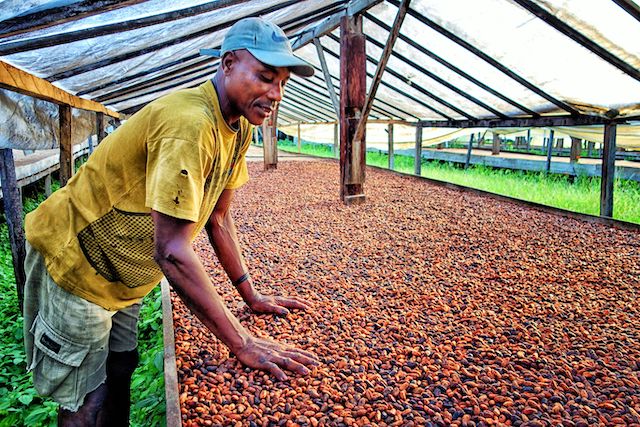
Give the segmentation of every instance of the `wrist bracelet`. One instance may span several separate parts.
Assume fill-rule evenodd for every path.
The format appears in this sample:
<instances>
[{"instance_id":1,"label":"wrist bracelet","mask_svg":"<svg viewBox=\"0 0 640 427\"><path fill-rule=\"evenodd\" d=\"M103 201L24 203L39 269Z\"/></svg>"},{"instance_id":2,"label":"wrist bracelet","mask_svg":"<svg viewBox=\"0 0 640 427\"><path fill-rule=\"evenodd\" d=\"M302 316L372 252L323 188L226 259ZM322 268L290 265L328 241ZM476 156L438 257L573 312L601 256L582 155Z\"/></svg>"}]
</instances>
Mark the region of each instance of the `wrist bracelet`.
<instances>
[{"instance_id":1,"label":"wrist bracelet","mask_svg":"<svg viewBox=\"0 0 640 427\"><path fill-rule=\"evenodd\" d=\"M250 278L250 274L247 272L234 281L232 281L233 286L236 287L238 286Z\"/></svg>"}]
</instances>

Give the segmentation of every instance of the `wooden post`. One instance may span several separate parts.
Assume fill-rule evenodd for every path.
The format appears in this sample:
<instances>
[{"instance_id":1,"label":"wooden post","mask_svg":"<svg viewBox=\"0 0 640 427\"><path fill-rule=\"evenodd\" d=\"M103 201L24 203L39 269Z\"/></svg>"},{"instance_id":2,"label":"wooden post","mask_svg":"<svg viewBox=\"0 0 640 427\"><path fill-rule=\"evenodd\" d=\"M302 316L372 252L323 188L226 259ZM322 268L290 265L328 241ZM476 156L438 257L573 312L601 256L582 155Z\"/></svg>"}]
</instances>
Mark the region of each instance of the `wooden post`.
<instances>
[{"instance_id":1,"label":"wooden post","mask_svg":"<svg viewBox=\"0 0 640 427\"><path fill-rule=\"evenodd\" d=\"M469 140L466 157L465 165L465 169L469 169L470 163L471 156L475 133L472 133Z\"/></svg>"},{"instance_id":2,"label":"wooden post","mask_svg":"<svg viewBox=\"0 0 640 427\"><path fill-rule=\"evenodd\" d=\"M263 123L263 141L264 163L264 169L267 170L277 169L277 132L276 125L278 108L276 108L272 113Z\"/></svg>"},{"instance_id":3,"label":"wooden post","mask_svg":"<svg viewBox=\"0 0 640 427\"><path fill-rule=\"evenodd\" d=\"M529 151L530 151L531 147L531 129L527 129L526 144L526 150Z\"/></svg>"},{"instance_id":4,"label":"wooden post","mask_svg":"<svg viewBox=\"0 0 640 427\"><path fill-rule=\"evenodd\" d=\"M551 129L546 149L547 149L546 165L545 170L548 174L550 171L553 146L554 136L554 131L555 130Z\"/></svg>"},{"instance_id":5,"label":"wooden post","mask_svg":"<svg viewBox=\"0 0 640 427\"><path fill-rule=\"evenodd\" d=\"M338 158L339 157L340 149L340 141L339 124L337 121L334 125L334 133L333 150L333 154L334 158Z\"/></svg>"},{"instance_id":6,"label":"wooden post","mask_svg":"<svg viewBox=\"0 0 640 427\"><path fill-rule=\"evenodd\" d=\"M4 210L8 228L18 299L21 311L23 306L23 297L24 287L26 279L24 267L25 253L25 239L22 221L23 206L17 182L15 170L15 166L12 149L0 149L1 162L0 163L0 185L2 186Z\"/></svg>"},{"instance_id":7,"label":"wooden post","mask_svg":"<svg viewBox=\"0 0 640 427\"><path fill-rule=\"evenodd\" d=\"M100 144L105 137L106 135L104 123L104 113L100 112L96 112L96 128L97 140L97 144Z\"/></svg>"},{"instance_id":8,"label":"wooden post","mask_svg":"<svg viewBox=\"0 0 640 427\"><path fill-rule=\"evenodd\" d=\"M492 155L498 155L500 152L500 137L498 133L494 131L493 135L492 148Z\"/></svg>"},{"instance_id":9,"label":"wooden post","mask_svg":"<svg viewBox=\"0 0 640 427\"><path fill-rule=\"evenodd\" d=\"M66 184L73 174L73 169L74 165L73 160L73 151L71 137L71 130L72 120L71 107L68 105L59 105L59 112L60 136L60 186L62 187Z\"/></svg>"},{"instance_id":10,"label":"wooden post","mask_svg":"<svg viewBox=\"0 0 640 427\"><path fill-rule=\"evenodd\" d=\"M609 123L604 125L604 145L602 163L601 186L600 211L600 216L609 217L613 217L613 197L614 189L615 167L616 140L617 128L616 123Z\"/></svg>"},{"instance_id":11,"label":"wooden post","mask_svg":"<svg viewBox=\"0 0 640 427\"><path fill-rule=\"evenodd\" d=\"M592 156L592 152L594 149L595 143L591 141L588 141L587 144L587 156L590 157Z\"/></svg>"},{"instance_id":12,"label":"wooden post","mask_svg":"<svg viewBox=\"0 0 640 427\"><path fill-rule=\"evenodd\" d=\"M394 168L394 128L393 123L389 123L388 126L388 168L391 170L395 169Z\"/></svg>"},{"instance_id":13,"label":"wooden post","mask_svg":"<svg viewBox=\"0 0 640 427\"><path fill-rule=\"evenodd\" d=\"M571 137L571 145L570 162L573 163L577 163L579 160L581 155L582 141L581 139L573 137Z\"/></svg>"},{"instance_id":14,"label":"wooden post","mask_svg":"<svg viewBox=\"0 0 640 427\"><path fill-rule=\"evenodd\" d=\"M297 127L297 141L298 153L301 153L301 126L300 122L298 122Z\"/></svg>"},{"instance_id":15,"label":"wooden post","mask_svg":"<svg viewBox=\"0 0 640 427\"><path fill-rule=\"evenodd\" d=\"M354 138L365 105L366 95L366 62L365 39L362 29L362 15L342 16L340 26L341 30L340 49L340 79L341 83L340 98L340 165L341 179L340 196L342 201L347 204L364 202L365 198L363 185L365 181L365 133L363 128L362 138L358 139Z\"/></svg>"},{"instance_id":16,"label":"wooden post","mask_svg":"<svg viewBox=\"0 0 640 427\"><path fill-rule=\"evenodd\" d=\"M414 174L420 176L421 174L422 149L422 126L418 124L416 128L416 140L415 147L414 170Z\"/></svg>"},{"instance_id":17,"label":"wooden post","mask_svg":"<svg viewBox=\"0 0 640 427\"><path fill-rule=\"evenodd\" d=\"M46 197L49 197L52 193L52 177L50 173L45 176L45 180L44 184L45 188L45 193Z\"/></svg>"}]
</instances>

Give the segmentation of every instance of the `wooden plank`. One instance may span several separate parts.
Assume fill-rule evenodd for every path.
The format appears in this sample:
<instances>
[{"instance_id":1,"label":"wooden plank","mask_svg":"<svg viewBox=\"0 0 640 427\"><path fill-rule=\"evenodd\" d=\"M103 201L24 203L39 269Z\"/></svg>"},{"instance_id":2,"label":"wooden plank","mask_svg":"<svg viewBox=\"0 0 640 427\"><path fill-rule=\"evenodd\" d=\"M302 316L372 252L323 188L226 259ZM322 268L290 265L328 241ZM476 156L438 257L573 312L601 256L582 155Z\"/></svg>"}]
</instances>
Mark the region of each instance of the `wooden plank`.
<instances>
[{"instance_id":1,"label":"wooden plank","mask_svg":"<svg viewBox=\"0 0 640 427\"><path fill-rule=\"evenodd\" d=\"M500 135L496 132L493 133L492 148L492 155L498 155L500 152Z\"/></svg>"},{"instance_id":2,"label":"wooden plank","mask_svg":"<svg viewBox=\"0 0 640 427\"><path fill-rule=\"evenodd\" d=\"M388 61L393 51L393 47L397 38L410 4L410 0L402 0L392 26L392 31L390 32L379 61L370 88L369 92L366 98L363 110L359 119L358 125L354 136L354 140L361 140L363 136L367 121L379 86Z\"/></svg>"},{"instance_id":3,"label":"wooden plank","mask_svg":"<svg viewBox=\"0 0 640 427\"><path fill-rule=\"evenodd\" d=\"M335 14L320 24L313 27L296 36L298 37L292 42L292 48L294 51L320 37L331 32L339 26L343 17L351 17L372 7L383 1L381 0L351 0L344 11Z\"/></svg>"},{"instance_id":4,"label":"wooden plank","mask_svg":"<svg viewBox=\"0 0 640 427\"><path fill-rule=\"evenodd\" d=\"M640 6L632 0L613 0L614 2L637 20L640 21Z\"/></svg>"},{"instance_id":5,"label":"wooden plank","mask_svg":"<svg viewBox=\"0 0 640 427\"><path fill-rule=\"evenodd\" d=\"M179 393L175 352L175 341L173 317L170 290L170 286L167 280L163 278L160 285L161 290L163 321L164 367L165 392L166 408L166 425L173 427L181 427L181 415L179 399Z\"/></svg>"},{"instance_id":6,"label":"wooden plank","mask_svg":"<svg viewBox=\"0 0 640 427\"><path fill-rule=\"evenodd\" d=\"M467 150L465 164L464 168L467 169L469 168L470 164L471 157L473 145L475 135L476 134L472 133L469 140Z\"/></svg>"},{"instance_id":7,"label":"wooden plank","mask_svg":"<svg viewBox=\"0 0 640 427\"><path fill-rule=\"evenodd\" d=\"M534 117L503 119L485 119L463 120L420 120L419 123L425 127L471 128L472 127L492 128L513 127L548 127L571 126L605 124L612 120L602 116L581 115L571 116L564 115L562 116L548 116L536 118Z\"/></svg>"},{"instance_id":8,"label":"wooden plank","mask_svg":"<svg viewBox=\"0 0 640 427\"><path fill-rule=\"evenodd\" d=\"M414 155L414 174L420 176L421 174L422 152L422 137L423 131L422 126L417 126L416 129L415 152Z\"/></svg>"},{"instance_id":9,"label":"wooden plank","mask_svg":"<svg viewBox=\"0 0 640 427\"><path fill-rule=\"evenodd\" d=\"M334 135L333 148L332 146L333 153L332 153L334 158L338 158L339 157L340 149L340 139L339 126L339 122L335 122L334 125Z\"/></svg>"},{"instance_id":10,"label":"wooden plank","mask_svg":"<svg viewBox=\"0 0 640 427\"><path fill-rule=\"evenodd\" d=\"M26 279L24 267L25 253L25 238L23 228L22 217L23 209L22 200L17 182L15 170L15 166L12 149L6 148L0 150L0 184L2 188L5 217L7 221L16 287L20 309L22 310L23 304L24 287Z\"/></svg>"},{"instance_id":11,"label":"wooden plank","mask_svg":"<svg viewBox=\"0 0 640 427\"><path fill-rule=\"evenodd\" d=\"M547 173L550 172L551 166L551 162L553 146L554 138L554 131L555 130L551 129L549 139L547 145L547 150L546 165L545 169Z\"/></svg>"},{"instance_id":12,"label":"wooden plank","mask_svg":"<svg viewBox=\"0 0 640 427\"><path fill-rule=\"evenodd\" d=\"M362 31L362 16L353 16L341 18L340 57L340 79L341 83L340 100L340 168L341 175L340 196L342 201L347 204L364 202L365 162L365 153L366 146L364 133L358 141L354 137L366 96L366 62L365 37Z\"/></svg>"},{"instance_id":13,"label":"wooden plank","mask_svg":"<svg viewBox=\"0 0 640 427\"><path fill-rule=\"evenodd\" d=\"M277 107L272 113L263 123L263 142L264 164L264 170L270 170L277 169L277 162L278 158L277 153L277 130L276 126L277 120L277 116L279 107Z\"/></svg>"},{"instance_id":14,"label":"wooden plank","mask_svg":"<svg viewBox=\"0 0 640 427\"><path fill-rule=\"evenodd\" d=\"M71 138L72 132L71 128L72 124L72 120L71 107L67 105L60 105L59 108L60 142L60 185L62 188L66 184L73 174L73 162L72 143Z\"/></svg>"},{"instance_id":15,"label":"wooden plank","mask_svg":"<svg viewBox=\"0 0 640 427\"><path fill-rule=\"evenodd\" d=\"M388 135L388 168L391 170L395 169L394 168L394 127L393 123L389 123L387 131Z\"/></svg>"},{"instance_id":16,"label":"wooden plank","mask_svg":"<svg viewBox=\"0 0 640 427\"><path fill-rule=\"evenodd\" d=\"M106 135L105 131L104 114L100 112L96 113L96 126L97 144L99 145L105 137Z\"/></svg>"},{"instance_id":17,"label":"wooden plank","mask_svg":"<svg viewBox=\"0 0 640 427\"><path fill-rule=\"evenodd\" d=\"M330 73L327 65L326 60L322 46L320 41L317 37L313 41L317 51L318 56L321 66L323 72L324 78L331 101L334 107L337 119L339 118L340 110L340 106L339 101L337 97Z\"/></svg>"},{"instance_id":18,"label":"wooden plank","mask_svg":"<svg viewBox=\"0 0 640 427\"><path fill-rule=\"evenodd\" d=\"M571 147L570 162L573 163L577 163L581 157L582 141L581 139L573 137L571 137Z\"/></svg>"},{"instance_id":19,"label":"wooden plank","mask_svg":"<svg viewBox=\"0 0 640 427\"><path fill-rule=\"evenodd\" d=\"M600 216L613 218L613 199L614 189L615 167L616 138L617 130L617 125L614 123L610 123L604 126L604 145L602 159L601 193L600 202Z\"/></svg>"},{"instance_id":20,"label":"wooden plank","mask_svg":"<svg viewBox=\"0 0 640 427\"><path fill-rule=\"evenodd\" d=\"M119 113L108 109L99 103L89 100L77 97L53 85L47 81L19 69L5 62L0 61L0 88L6 89L47 101L62 105L69 105L75 108L91 111L101 112L113 117L119 117Z\"/></svg>"},{"instance_id":21,"label":"wooden plank","mask_svg":"<svg viewBox=\"0 0 640 427\"><path fill-rule=\"evenodd\" d=\"M35 12L28 12L15 17L4 20L0 23L0 37L7 37L56 25L77 20L86 17L142 2L147 0L87 0L83 1L49 2L53 4L53 7L43 8L38 7Z\"/></svg>"}]
</instances>

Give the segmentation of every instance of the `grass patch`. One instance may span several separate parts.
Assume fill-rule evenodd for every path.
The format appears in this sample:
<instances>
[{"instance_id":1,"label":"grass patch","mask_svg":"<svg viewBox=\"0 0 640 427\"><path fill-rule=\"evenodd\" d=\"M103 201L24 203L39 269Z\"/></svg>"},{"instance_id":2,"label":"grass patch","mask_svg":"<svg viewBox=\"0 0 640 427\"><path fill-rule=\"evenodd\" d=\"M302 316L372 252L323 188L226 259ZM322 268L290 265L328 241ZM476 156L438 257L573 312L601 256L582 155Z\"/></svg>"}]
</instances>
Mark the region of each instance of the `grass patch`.
<instances>
[{"instance_id":1,"label":"grass patch","mask_svg":"<svg viewBox=\"0 0 640 427\"><path fill-rule=\"evenodd\" d=\"M600 205L600 177L579 176L574 178L565 175L492 168L480 165L472 166L466 170L452 163L422 160L422 176L511 197L584 214L599 215ZM630 180L615 179L613 218L620 220L640 224L640 183ZM409 174L414 173L414 157L395 154L394 159L394 170ZM330 146L319 144L302 144L302 153L332 158ZM366 156L366 164L384 168L388 168L388 157L386 153L369 151ZM279 141L279 148L285 151L297 151L297 145L289 141Z\"/></svg>"},{"instance_id":2,"label":"grass patch","mask_svg":"<svg viewBox=\"0 0 640 427\"><path fill-rule=\"evenodd\" d=\"M0 317L3 321L0 327L0 427L25 426L55 426L57 418L57 404L48 399L39 397L32 384L31 375L26 372L26 357L23 344L23 319L19 309L7 225L3 215L0 215ZM165 412L163 362L162 314L160 290L159 285L144 299L139 322L139 338L140 362L133 376L132 383L132 407L131 426L165 425ZM32 194L25 194L24 205L25 214L35 209L44 198L44 192L42 186ZM53 191L59 186L54 182Z\"/></svg>"}]
</instances>

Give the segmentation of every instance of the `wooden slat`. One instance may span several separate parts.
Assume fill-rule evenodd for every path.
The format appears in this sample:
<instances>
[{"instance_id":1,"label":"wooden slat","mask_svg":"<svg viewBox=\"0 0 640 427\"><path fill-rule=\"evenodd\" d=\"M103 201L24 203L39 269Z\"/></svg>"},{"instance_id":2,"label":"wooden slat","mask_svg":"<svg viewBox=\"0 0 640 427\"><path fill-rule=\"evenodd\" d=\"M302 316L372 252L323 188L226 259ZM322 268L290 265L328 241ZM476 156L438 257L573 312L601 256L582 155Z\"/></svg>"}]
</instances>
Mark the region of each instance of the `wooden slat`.
<instances>
[{"instance_id":1,"label":"wooden slat","mask_svg":"<svg viewBox=\"0 0 640 427\"><path fill-rule=\"evenodd\" d=\"M73 173L73 162L72 143L71 139L72 131L71 132L72 120L71 107L67 105L59 105L59 112L60 140L59 142L60 152L60 185L61 187L65 185L71 177Z\"/></svg>"},{"instance_id":2,"label":"wooden slat","mask_svg":"<svg viewBox=\"0 0 640 427\"><path fill-rule=\"evenodd\" d=\"M414 174L420 176L421 176L422 151L422 137L423 131L422 126L417 126L416 129L415 147L414 160Z\"/></svg>"},{"instance_id":3,"label":"wooden slat","mask_svg":"<svg viewBox=\"0 0 640 427\"><path fill-rule=\"evenodd\" d=\"M632 0L613 0L614 2L637 20L640 21L640 6Z\"/></svg>"},{"instance_id":4,"label":"wooden slat","mask_svg":"<svg viewBox=\"0 0 640 427\"><path fill-rule=\"evenodd\" d=\"M467 149L465 164L464 168L467 169L469 168L470 164L471 157L473 144L475 135L475 133L471 133Z\"/></svg>"},{"instance_id":5,"label":"wooden slat","mask_svg":"<svg viewBox=\"0 0 640 427\"><path fill-rule=\"evenodd\" d=\"M262 127L263 131L263 142L264 164L264 170L270 170L277 169L277 163L278 159L277 152L277 128L276 128L279 105L263 123Z\"/></svg>"},{"instance_id":6,"label":"wooden slat","mask_svg":"<svg viewBox=\"0 0 640 427\"><path fill-rule=\"evenodd\" d=\"M162 305L164 357L164 372L165 388L166 410L166 425L172 427L181 427L181 417L175 351L175 341L173 317L170 290L170 285L166 279L163 279L160 284L161 288Z\"/></svg>"},{"instance_id":7,"label":"wooden slat","mask_svg":"<svg viewBox=\"0 0 640 427\"><path fill-rule=\"evenodd\" d=\"M25 238L23 229L22 218L23 206L19 188L17 183L13 153L11 149L8 148L4 149L0 149L0 183L2 187L5 216L7 222L17 291L20 309L22 310L23 302L24 287L26 279L24 267L25 253Z\"/></svg>"},{"instance_id":8,"label":"wooden slat","mask_svg":"<svg viewBox=\"0 0 640 427\"><path fill-rule=\"evenodd\" d=\"M19 69L5 62L0 61L0 87L6 89L54 103L66 105L76 108L90 111L101 112L113 117L119 117L119 113L108 109L99 103L89 100L77 97L53 85L47 81Z\"/></svg>"},{"instance_id":9,"label":"wooden slat","mask_svg":"<svg viewBox=\"0 0 640 427\"><path fill-rule=\"evenodd\" d=\"M551 128L549 138L547 146L547 150L546 165L545 169L547 173L550 172L551 166L552 153L553 147L554 137L555 137L553 128L552 130Z\"/></svg>"},{"instance_id":10,"label":"wooden slat","mask_svg":"<svg viewBox=\"0 0 640 427\"><path fill-rule=\"evenodd\" d=\"M336 115L339 119L340 109L339 100L338 100L328 67L326 61L322 45L319 39L315 38L313 41L317 51L318 56L321 66L323 72L324 78L330 98L335 110Z\"/></svg>"},{"instance_id":11,"label":"wooden slat","mask_svg":"<svg viewBox=\"0 0 640 427\"><path fill-rule=\"evenodd\" d=\"M7 37L52 26L80 19L86 17L142 2L147 0L87 0L85 1L59 2L49 2L53 4L58 3L63 5L47 8L38 8L35 12L23 14L0 22L0 37Z\"/></svg>"},{"instance_id":12,"label":"wooden slat","mask_svg":"<svg viewBox=\"0 0 640 427\"><path fill-rule=\"evenodd\" d=\"M395 169L394 168L394 127L393 123L389 123L387 131L388 131L388 168L391 170Z\"/></svg>"},{"instance_id":13,"label":"wooden slat","mask_svg":"<svg viewBox=\"0 0 640 427\"><path fill-rule=\"evenodd\" d=\"M468 128L474 127L489 128L516 127L549 127L568 126L591 125L609 123L610 119L598 116L583 115L571 116L566 115L562 116L555 116L502 119L485 119L463 120L420 120L419 123L426 127Z\"/></svg>"},{"instance_id":14,"label":"wooden slat","mask_svg":"<svg viewBox=\"0 0 640 427\"><path fill-rule=\"evenodd\" d=\"M600 200L600 216L613 218L613 199L614 189L615 167L616 138L617 130L617 126L614 122L604 125L604 145L602 157L601 197Z\"/></svg>"}]
</instances>

